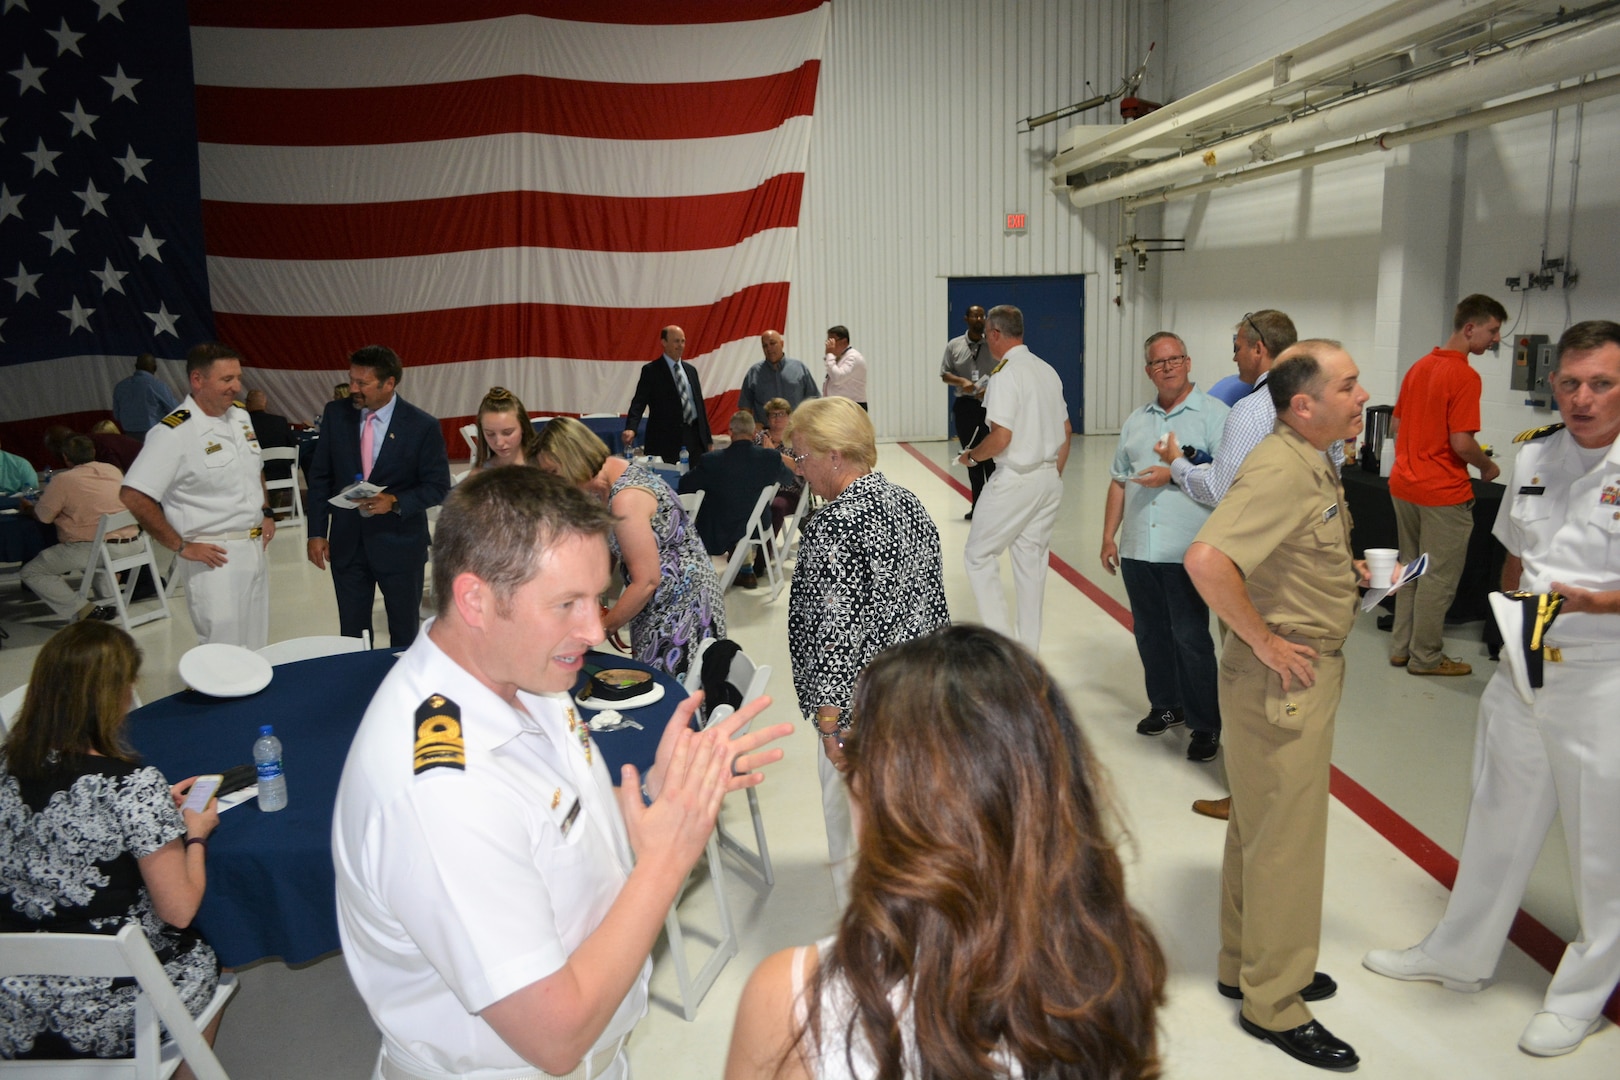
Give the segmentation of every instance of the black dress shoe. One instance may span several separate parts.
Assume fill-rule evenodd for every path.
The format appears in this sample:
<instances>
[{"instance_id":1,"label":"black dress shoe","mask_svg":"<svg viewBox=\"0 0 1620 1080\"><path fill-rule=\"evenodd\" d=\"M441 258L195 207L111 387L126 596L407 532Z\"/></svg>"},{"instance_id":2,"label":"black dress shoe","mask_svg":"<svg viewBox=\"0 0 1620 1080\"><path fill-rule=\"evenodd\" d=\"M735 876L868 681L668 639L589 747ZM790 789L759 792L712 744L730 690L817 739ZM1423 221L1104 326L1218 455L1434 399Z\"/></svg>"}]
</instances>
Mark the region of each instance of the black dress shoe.
<instances>
[{"instance_id":1,"label":"black dress shoe","mask_svg":"<svg viewBox=\"0 0 1620 1080\"><path fill-rule=\"evenodd\" d=\"M969 521L973 521L973 510L970 509L967 513L963 515L963 520Z\"/></svg>"},{"instance_id":2,"label":"black dress shoe","mask_svg":"<svg viewBox=\"0 0 1620 1080\"><path fill-rule=\"evenodd\" d=\"M1324 972L1315 972L1312 982L1300 991L1301 998L1307 1002L1316 1002L1332 997L1337 992L1337 985L1334 979ZM1227 998L1241 1000L1242 994L1238 986L1217 982L1218 993Z\"/></svg>"},{"instance_id":3,"label":"black dress shoe","mask_svg":"<svg viewBox=\"0 0 1620 1080\"><path fill-rule=\"evenodd\" d=\"M1256 1038L1269 1042L1301 1062L1324 1069L1349 1069L1359 1064L1359 1058L1351 1046L1335 1037L1315 1020L1286 1031L1273 1031L1260 1027L1240 1015L1239 1022L1244 1031Z\"/></svg>"}]
</instances>

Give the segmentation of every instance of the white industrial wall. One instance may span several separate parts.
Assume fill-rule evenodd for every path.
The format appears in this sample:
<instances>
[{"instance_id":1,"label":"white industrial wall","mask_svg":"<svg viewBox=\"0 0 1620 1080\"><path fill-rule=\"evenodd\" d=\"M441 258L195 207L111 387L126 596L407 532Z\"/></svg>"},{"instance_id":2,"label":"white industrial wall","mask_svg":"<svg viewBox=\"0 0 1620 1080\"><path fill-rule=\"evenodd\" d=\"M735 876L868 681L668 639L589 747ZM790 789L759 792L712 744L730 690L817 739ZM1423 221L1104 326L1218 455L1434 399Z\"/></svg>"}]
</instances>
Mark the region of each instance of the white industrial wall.
<instances>
[{"instance_id":1,"label":"white industrial wall","mask_svg":"<svg viewBox=\"0 0 1620 1080\"><path fill-rule=\"evenodd\" d=\"M1394 402L1401 374L1449 330L1450 308L1461 295L1483 291L1505 303L1514 332L1558 334L1575 320L1620 317L1620 253L1610 239L1620 190L1620 101L1608 99L1584 107L1578 126L1574 107L1476 130L1465 135L1358 158L1204 195L1161 208L1163 235L1187 236L1188 253L1163 256L1155 278L1162 323L1186 335L1202 383L1229 373L1231 328L1246 310L1277 306L1293 315L1302 335L1341 338L1358 361L1374 402ZM1325 5L1304 0L1169 0L1166 75L1171 95L1183 95L1383 6L1372 2ZM1557 419L1509 389L1510 348L1473 361L1484 382L1481 438L1510 458L1512 433ZM1571 254L1581 277L1576 288L1513 293L1503 281L1537 266L1545 237L1548 256ZM1577 175L1573 231L1570 227L1571 175ZM1413 303L1427 290L1433 303Z\"/></svg>"},{"instance_id":2,"label":"white industrial wall","mask_svg":"<svg viewBox=\"0 0 1620 1080\"><path fill-rule=\"evenodd\" d=\"M945 388L936 374L948 328L946 279L959 276L1087 274L1084 401L1089 430L1114 430L1139 397L1136 369L1118 358L1133 355L1154 315L1127 295L1123 308L1110 304L1112 249L1118 241L1122 213L1114 206L1079 211L1047 190L1044 168L1069 122L1120 122L1116 105L1018 135L1015 122L1114 88L1159 34L1164 5L1136 0L836 0L820 82L788 318L788 352L817 368L826 327L843 322L870 363L869 403L880 437L943 438ZM1025 235L1003 235L1003 214L1027 211L1029 226ZM1142 95L1153 98L1157 84L1150 79Z\"/></svg>"}]
</instances>

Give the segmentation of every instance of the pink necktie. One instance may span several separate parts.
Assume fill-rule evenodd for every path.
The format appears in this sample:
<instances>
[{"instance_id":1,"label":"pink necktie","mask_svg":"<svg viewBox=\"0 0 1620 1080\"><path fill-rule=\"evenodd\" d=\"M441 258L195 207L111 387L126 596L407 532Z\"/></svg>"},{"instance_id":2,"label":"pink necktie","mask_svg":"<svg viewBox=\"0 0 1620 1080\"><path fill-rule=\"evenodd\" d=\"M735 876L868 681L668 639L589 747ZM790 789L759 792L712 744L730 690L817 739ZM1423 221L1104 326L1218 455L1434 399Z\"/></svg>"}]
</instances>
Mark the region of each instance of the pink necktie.
<instances>
[{"instance_id":1,"label":"pink necktie","mask_svg":"<svg viewBox=\"0 0 1620 1080\"><path fill-rule=\"evenodd\" d=\"M375 412L368 412L363 419L361 439L362 473L363 478L368 479L372 469L373 459Z\"/></svg>"}]
</instances>

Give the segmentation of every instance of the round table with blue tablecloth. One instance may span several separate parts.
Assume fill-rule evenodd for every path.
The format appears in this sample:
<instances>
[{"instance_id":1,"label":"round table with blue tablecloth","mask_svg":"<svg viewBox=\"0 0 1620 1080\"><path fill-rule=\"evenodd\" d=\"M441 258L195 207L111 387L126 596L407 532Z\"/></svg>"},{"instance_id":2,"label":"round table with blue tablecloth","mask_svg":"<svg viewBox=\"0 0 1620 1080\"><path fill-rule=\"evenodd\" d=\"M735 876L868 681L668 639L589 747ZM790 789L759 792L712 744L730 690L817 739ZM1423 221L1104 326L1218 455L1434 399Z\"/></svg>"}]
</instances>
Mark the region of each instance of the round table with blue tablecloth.
<instances>
[{"instance_id":1,"label":"round table with blue tablecloth","mask_svg":"<svg viewBox=\"0 0 1620 1080\"><path fill-rule=\"evenodd\" d=\"M188 689L131 712L128 729L130 744L173 783L197 774L218 772L249 762L260 724L273 724L282 743L290 803L283 811L263 814L252 800L225 811L209 844L207 889L195 923L227 967L273 956L295 965L340 949L330 839L335 796L350 743L369 702L396 659L392 650L371 650L278 665L266 689L241 698L213 698ZM685 692L677 681L657 671L652 673L666 693L660 701L627 713L643 725L643 730L627 728L593 735L615 781L624 763L644 771L652 765L659 738ZM627 658L592 653L589 666L643 668Z\"/></svg>"}]
</instances>

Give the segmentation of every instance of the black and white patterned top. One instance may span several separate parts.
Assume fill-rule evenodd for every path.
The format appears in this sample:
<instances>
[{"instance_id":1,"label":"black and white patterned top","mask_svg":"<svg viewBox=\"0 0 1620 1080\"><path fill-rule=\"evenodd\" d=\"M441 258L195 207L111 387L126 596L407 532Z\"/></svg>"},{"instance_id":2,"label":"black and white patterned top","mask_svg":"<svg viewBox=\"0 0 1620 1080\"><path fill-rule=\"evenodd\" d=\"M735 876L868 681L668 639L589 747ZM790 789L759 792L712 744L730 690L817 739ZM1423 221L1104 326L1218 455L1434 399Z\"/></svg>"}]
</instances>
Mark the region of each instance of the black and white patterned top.
<instances>
[{"instance_id":1,"label":"black and white patterned top","mask_svg":"<svg viewBox=\"0 0 1620 1080\"><path fill-rule=\"evenodd\" d=\"M193 930L179 930L163 922L154 911L137 861L186 833L164 776L156 769L89 755L63 754L55 774L21 782L0 762L0 932L117 933L126 922L137 921L194 1016L208 1003L217 984L219 967L213 952ZM0 981L0 1059L27 1057L123 1057L132 1054L135 987L104 979L16 976Z\"/></svg>"},{"instance_id":2,"label":"black and white patterned top","mask_svg":"<svg viewBox=\"0 0 1620 1080\"><path fill-rule=\"evenodd\" d=\"M858 674L875 655L888 647L926 634L950 623L943 583L940 542L936 526L914 494L874 472L858 478L805 522L789 600L789 648L800 711L813 722L818 707L837 706L846 712L839 724L847 727L847 713Z\"/></svg>"}]
</instances>

